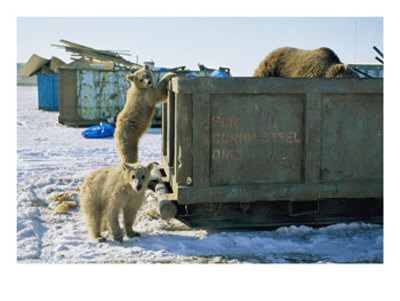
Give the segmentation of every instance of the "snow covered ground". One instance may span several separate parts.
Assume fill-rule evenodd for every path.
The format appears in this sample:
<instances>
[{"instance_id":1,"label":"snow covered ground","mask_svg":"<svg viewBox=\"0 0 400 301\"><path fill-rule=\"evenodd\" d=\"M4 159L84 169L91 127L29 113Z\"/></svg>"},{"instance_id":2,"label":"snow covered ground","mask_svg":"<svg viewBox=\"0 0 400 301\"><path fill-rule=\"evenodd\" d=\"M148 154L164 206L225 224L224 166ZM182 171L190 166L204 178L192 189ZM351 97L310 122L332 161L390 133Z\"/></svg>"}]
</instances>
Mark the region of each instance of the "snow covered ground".
<instances>
[{"instance_id":1,"label":"snow covered ground","mask_svg":"<svg viewBox=\"0 0 400 301\"><path fill-rule=\"evenodd\" d=\"M115 148L113 139L86 139L81 136L82 128L73 128L64 126L58 123L58 112L47 112L38 110L37 87L18 87L17 143L17 261L24 263L123 263L206 263L324 263L333 262L338 263L383 262L383 226L362 223L338 224L317 229L304 226L283 227L273 231L218 231L192 230L177 221L167 222L153 219L145 214L146 210L157 207L152 193L148 192L144 208L140 211L138 220L134 227L143 236L128 240L125 236L123 244L110 241L103 243L94 243L89 241L82 214L79 209L78 188L88 174L99 167L117 165L119 161ZM139 160L143 163L160 161L161 133L159 129L151 129L141 138ZM63 193L68 193L72 201L76 202L78 206L65 214L54 215L57 203L55 198Z\"/></svg>"}]
</instances>

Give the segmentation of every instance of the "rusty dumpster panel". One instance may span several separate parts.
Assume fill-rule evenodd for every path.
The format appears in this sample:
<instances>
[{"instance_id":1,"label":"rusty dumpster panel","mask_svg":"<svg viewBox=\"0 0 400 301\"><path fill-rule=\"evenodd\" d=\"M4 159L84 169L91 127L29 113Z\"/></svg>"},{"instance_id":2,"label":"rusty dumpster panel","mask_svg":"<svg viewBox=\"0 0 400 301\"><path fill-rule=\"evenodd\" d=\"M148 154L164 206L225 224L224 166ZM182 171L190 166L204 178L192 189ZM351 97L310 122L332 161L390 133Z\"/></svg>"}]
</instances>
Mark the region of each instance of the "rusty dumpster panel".
<instances>
[{"instance_id":1,"label":"rusty dumpster panel","mask_svg":"<svg viewBox=\"0 0 400 301\"><path fill-rule=\"evenodd\" d=\"M60 68L58 72L59 76L59 122L66 125L73 126L89 126L98 124L101 122L115 123L118 113L122 110L126 100L126 92L131 85L125 76L131 72L126 70L77 69L65 68ZM161 122L161 106L157 106L152 122L152 126L159 126ZM159 72L155 72L155 74L159 77Z\"/></svg>"},{"instance_id":2,"label":"rusty dumpster panel","mask_svg":"<svg viewBox=\"0 0 400 301\"><path fill-rule=\"evenodd\" d=\"M211 141L210 176L210 185L229 185L289 183L302 183L302 128L304 109L304 98L300 95L281 95L277 96L263 95L213 95L210 104L211 119L210 134ZM271 112L266 117L264 112Z\"/></svg>"},{"instance_id":3,"label":"rusty dumpster panel","mask_svg":"<svg viewBox=\"0 0 400 301\"><path fill-rule=\"evenodd\" d=\"M165 175L164 179L170 187L170 194L166 197L178 207L178 215L187 216L189 208L201 208L200 213L216 212L218 206L228 206L227 212L232 209L233 204L265 204L273 202L288 202L288 215L295 202L313 201L312 207L318 208L312 214L319 211L321 200L346 199L356 204L360 200L377 200L374 220L381 218L383 193L383 79L297 79L275 78L235 78L221 79L199 78L191 79L174 78L170 86L169 101L163 105L163 126L162 165ZM335 220L335 216L322 220L326 222ZM266 224L261 218L257 223Z\"/></svg>"},{"instance_id":4,"label":"rusty dumpster panel","mask_svg":"<svg viewBox=\"0 0 400 301\"><path fill-rule=\"evenodd\" d=\"M129 81L124 78L130 72L126 71L116 71L94 70L82 70L78 73L77 80L77 92L78 108L77 112L80 117L85 120L114 120L124 105L126 100L126 92L130 85Z\"/></svg>"},{"instance_id":5,"label":"rusty dumpster panel","mask_svg":"<svg viewBox=\"0 0 400 301\"><path fill-rule=\"evenodd\" d=\"M102 121L111 123L115 122L116 117L123 107L126 100L126 91L130 85L125 78L129 71L92 70L59 68L59 81L60 113L59 122L64 124L76 126L87 126L97 124Z\"/></svg>"}]
</instances>

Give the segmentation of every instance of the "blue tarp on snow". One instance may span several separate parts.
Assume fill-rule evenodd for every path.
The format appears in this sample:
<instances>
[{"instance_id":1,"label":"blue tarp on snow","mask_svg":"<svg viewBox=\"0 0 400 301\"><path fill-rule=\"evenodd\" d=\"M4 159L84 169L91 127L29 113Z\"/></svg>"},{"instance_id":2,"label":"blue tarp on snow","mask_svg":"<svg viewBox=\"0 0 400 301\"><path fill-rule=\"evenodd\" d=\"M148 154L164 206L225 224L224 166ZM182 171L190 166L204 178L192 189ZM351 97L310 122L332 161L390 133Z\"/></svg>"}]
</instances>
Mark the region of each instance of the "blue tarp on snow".
<instances>
[{"instance_id":1,"label":"blue tarp on snow","mask_svg":"<svg viewBox=\"0 0 400 301\"><path fill-rule=\"evenodd\" d=\"M106 137L113 136L115 130L114 126L111 125L106 123L101 122L99 125L96 125L89 128L82 132L82 136L86 138L102 138Z\"/></svg>"}]
</instances>

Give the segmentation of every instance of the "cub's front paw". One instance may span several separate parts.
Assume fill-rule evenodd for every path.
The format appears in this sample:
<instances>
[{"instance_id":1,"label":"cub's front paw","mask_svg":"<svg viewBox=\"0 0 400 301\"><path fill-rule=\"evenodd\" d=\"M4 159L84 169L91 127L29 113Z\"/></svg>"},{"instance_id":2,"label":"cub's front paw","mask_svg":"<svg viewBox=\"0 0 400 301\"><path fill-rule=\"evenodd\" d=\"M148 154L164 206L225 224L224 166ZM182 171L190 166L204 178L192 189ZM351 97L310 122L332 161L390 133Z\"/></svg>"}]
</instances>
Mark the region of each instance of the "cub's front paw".
<instances>
[{"instance_id":1,"label":"cub's front paw","mask_svg":"<svg viewBox=\"0 0 400 301\"><path fill-rule=\"evenodd\" d=\"M94 241L97 242L105 242L106 240L107 239L102 236L97 237L93 238Z\"/></svg>"},{"instance_id":2,"label":"cub's front paw","mask_svg":"<svg viewBox=\"0 0 400 301\"><path fill-rule=\"evenodd\" d=\"M163 80L167 81L171 79L172 78L177 76L177 74L172 72L169 72L165 74L162 79Z\"/></svg>"},{"instance_id":3,"label":"cub's front paw","mask_svg":"<svg viewBox=\"0 0 400 301\"><path fill-rule=\"evenodd\" d=\"M127 236L130 238L136 237L140 237L141 236L140 233L137 232L132 230L133 231L127 231Z\"/></svg>"},{"instance_id":4,"label":"cub's front paw","mask_svg":"<svg viewBox=\"0 0 400 301\"><path fill-rule=\"evenodd\" d=\"M121 234L115 234L117 235L113 235L112 237L114 241L118 242L122 242L123 240L123 235Z\"/></svg>"}]
</instances>

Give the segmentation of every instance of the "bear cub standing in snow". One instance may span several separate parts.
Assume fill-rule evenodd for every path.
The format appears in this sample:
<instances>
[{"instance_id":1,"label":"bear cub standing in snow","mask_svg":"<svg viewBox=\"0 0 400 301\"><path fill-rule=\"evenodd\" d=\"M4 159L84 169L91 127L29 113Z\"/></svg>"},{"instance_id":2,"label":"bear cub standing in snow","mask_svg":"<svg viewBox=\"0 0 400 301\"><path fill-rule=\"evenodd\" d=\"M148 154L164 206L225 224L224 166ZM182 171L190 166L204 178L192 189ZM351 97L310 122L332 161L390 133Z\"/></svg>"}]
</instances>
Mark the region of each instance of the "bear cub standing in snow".
<instances>
[{"instance_id":1,"label":"bear cub standing in snow","mask_svg":"<svg viewBox=\"0 0 400 301\"><path fill-rule=\"evenodd\" d=\"M106 239L101 235L101 231L108 230L115 241L123 242L123 233L119 223L119 213L123 210L123 221L126 234L129 238L141 235L133 230L132 226L135 220L136 215L144 200L145 191L149 182L150 172L153 167L153 163L143 166L137 163L133 164L128 164L124 163L120 166L114 167L106 167L96 170L85 179L80 191L81 208L86 217L86 221L90 236L95 241L102 242Z\"/></svg>"},{"instance_id":2,"label":"bear cub standing in snow","mask_svg":"<svg viewBox=\"0 0 400 301\"><path fill-rule=\"evenodd\" d=\"M312 50L305 50L288 47L284 47L275 50L268 55L259 65L254 74L255 77L269 77L322 78L357 78L358 76L355 72L348 68L346 64L342 64L335 52L328 48L324 48L324 47Z\"/></svg>"},{"instance_id":3,"label":"bear cub standing in snow","mask_svg":"<svg viewBox=\"0 0 400 301\"><path fill-rule=\"evenodd\" d=\"M138 145L139 139L148 128L150 126L156 105L166 100L168 83L171 78L175 76L175 73L167 72L157 85L155 85L153 72L146 66L127 76L131 84L130 88L127 92L126 102L123 109L119 114L116 121L116 128L114 136L116 140L116 147L122 162L129 163L134 163L138 161Z\"/></svg>"}]
</instances>

